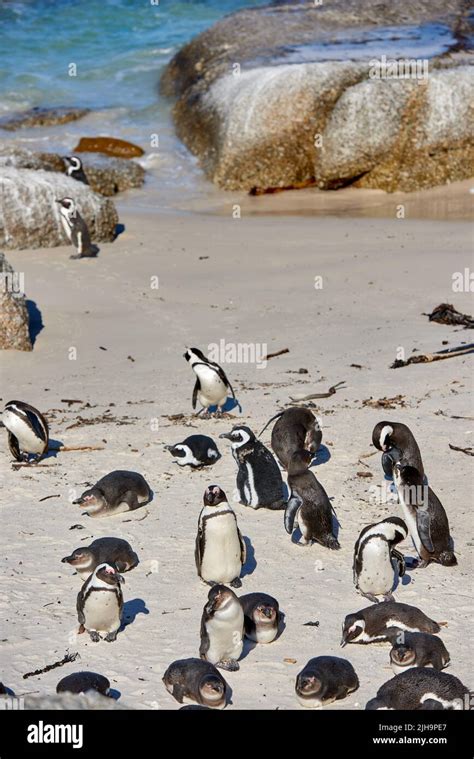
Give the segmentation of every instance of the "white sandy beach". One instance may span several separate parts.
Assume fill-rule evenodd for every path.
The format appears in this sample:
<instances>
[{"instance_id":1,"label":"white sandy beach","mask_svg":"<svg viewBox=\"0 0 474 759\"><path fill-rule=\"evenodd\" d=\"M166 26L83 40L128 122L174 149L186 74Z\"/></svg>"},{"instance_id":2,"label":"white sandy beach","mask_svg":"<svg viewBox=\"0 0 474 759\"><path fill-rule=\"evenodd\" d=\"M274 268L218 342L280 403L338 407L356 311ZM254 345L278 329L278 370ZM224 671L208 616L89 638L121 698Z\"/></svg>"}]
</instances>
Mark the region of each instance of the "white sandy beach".
<instances>
[{"instance_id":1,"label":"white sandy beach","mask_svg":"<svg viewBox=\"0 0 474 759\"><path fill-rule=\"evenodd\" d=\"M206 348L218 341L267 344L269 353L288 347L290 353L269 360L266 369L247 364L223 365L244 409L232 413L256 432L297 392L322 392L343 379L347 387L319 404L324 443L331 457L313 469L330 496L339 520L341 550L334 553L318 545L303 549L294 545L283 528L283 512L254 511L234 503L241 531L252 544L241 593L260 590L278 598L287 627L275 643L246 650L239 672L223 673L233 692L231 708L299 709L294 693L295 677L311 657L324 654L342 655L352 662L360 679L360 690L328 708L361 709L391 675L388 644L339 648L343 617L370 604L356 593L352 580L353 545L363 526L398 512L397 506L373 503L370 488L383 482L379 453L370 457L372 427L383 418L407 423L419 442L430 484L447 510L459 564L451 569L436 565L410 571L395 592L396 600L421 607L428 616L447 623L440 634L452 657L448 671L473 689L469 637L472 614L472 458L447 446L473 446L474 423L469 393L472 388L471 356L390 370L398 348L431 352L472 340L471 332L429 322L425 314L444 301L472 314L472 293L452 293L452 274L472 266L472 228L465 222L243 215L243 219L195 214L172 216L132 213L124 200L118 205L125 231L113 244L103 244L98 259L70 261L71 247L10 252L7 257L17 271L24 272L27 298L36 302L44 324L31 354L9 351L2 355L2 402L18 397L44 411L50 423L51 438L70 446L103 446L102 450L60 453L29 469L12 470L4 429L1 446L3 543L0 603L3 653L0 680L17 693L53 693L58 679L80 668L104 673L121 695L120 702L132 708L178 709L160 681L166 668L175 659L198 655L200 618L208 592L197 576L193 558L196 526L205 486L217 482L231 498L235 487L235 466L226 440L218 441L223 458L211 469L195 472L177 467L163 447L199 430L216 438L232 426L232 419L195 420L191 415L192 373L182 356L186 345ZM140 556L141 564L124 578L125 616L134 618L113 643L92 643L87 635L77 636L76 597L81 581L60 559L96 536L126 537ZM133 513L105 519L85 518L69 496L113 469L132 469L144 474L155 493L153 503ZM61 659L67 650L81 654L75 663L23 681L22 675ZM391 411L364 406L362 401L400 395L404 403ZM415 554L409 540L400 547L409 557ZM159 290L149 287L152 276L159 276ZM315 276L323 277L323 289L314 289ZM77 360L70 360L70 348L77 349ZM69 406L63 399L81 400ZM358 477L366 469L373 477ZM270 429L262 437L268 445Z\"/></svg>"}]
</instances>

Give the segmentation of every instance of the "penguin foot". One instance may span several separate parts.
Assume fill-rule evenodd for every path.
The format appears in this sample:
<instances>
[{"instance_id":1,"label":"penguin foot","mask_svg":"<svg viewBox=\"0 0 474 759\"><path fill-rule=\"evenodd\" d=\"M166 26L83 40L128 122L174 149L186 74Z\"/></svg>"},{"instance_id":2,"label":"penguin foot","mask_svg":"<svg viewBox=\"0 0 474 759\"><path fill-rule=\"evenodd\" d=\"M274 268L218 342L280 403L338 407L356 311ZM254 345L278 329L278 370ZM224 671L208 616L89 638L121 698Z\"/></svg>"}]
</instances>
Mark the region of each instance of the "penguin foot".
<instances>
[{"instance_id":1,"label":"penguin foot","mask_svg":"<svg viewBox=\"0 0 474 759\"><path fill-rule=\"evenodd\" d=\"M369 600L373 603L379 603L379 599L374 594L361 592L361 595Z\"/></svg>"},{"instance_id":2,"label":"penguin foot","mask_svg":"<svg viewBox=\"0 0 474 759\"><path fill-rule=\"evenodd\" d=\"M114 642L116 639L117 635L117 631L113 632L109 632L105 637L105 641L110 642Z\"/></svg>"},{"instance_id":3,"label":"penguin foot","mask_svg":"<svg viewBox=\"0 0 474 759\"><path fill-rule=\"evenodd\" d=\"M96 631L89 631L89 633L90 637L93 642L99 642L100 640L100 636L98 632Z\"/></svg>"},{"instance_id":4,"label":"penguin foot","mask_svg":"<svg viewBox=\"0 0 474 759\"><path fill-rule=\"evenodd\" d=\"M236 660L230 659L226 659L217 663L215 666L221 669L228 671L237 671L241 668L239 664Z\"/></svg>"},{"instance_id":5,"label":"penguin foot","mask_svg":"<svg viewBox=\"0 0 474 759\"><path fill-rule=\"evenodd\" d=\"M308 547L312 545L312 541L310 540L301 540L295 543L298 547Z\"/></svg>"},{"instance_id":6,"label":"penguin foot","mask_svg":"<svg viewBox=\"0 0 474 759\"><path fill-rule=\"evenodd\" d=\"M230 584L232 586L230 587L238 588L242 587L242 583L240 579L240 578L237 577L232 580Z\"/></svg>"},{"instance_id":7,"label":"penguin foot","mask_svg":"<svg viewBox=\"0 0 474 759\"><path fill-rule=\"evenodd\" d=\"M393 594L390 592L387 593L383 595L383 600L387 602L394 602L395 600Z\"/></svg>"}]
</instances>

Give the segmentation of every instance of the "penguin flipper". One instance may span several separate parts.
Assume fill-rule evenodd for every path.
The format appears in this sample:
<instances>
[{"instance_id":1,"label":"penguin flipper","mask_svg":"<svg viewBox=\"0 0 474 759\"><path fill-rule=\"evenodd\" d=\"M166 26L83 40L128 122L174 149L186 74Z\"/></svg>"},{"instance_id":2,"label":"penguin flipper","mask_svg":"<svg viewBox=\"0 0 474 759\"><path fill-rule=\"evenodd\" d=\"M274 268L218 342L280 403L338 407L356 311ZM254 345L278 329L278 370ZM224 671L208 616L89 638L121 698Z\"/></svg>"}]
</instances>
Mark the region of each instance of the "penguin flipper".
<instances>
[{"instance_id":1,"label":"penguin flipper","mask_svg":"<svg viewBox=\"0 0 474 759\"><path fill-rule=\"evenodd\" d=\"M393 548L391 552L391 557L396 561L398 569L398 573L399 577L403 577L405 574L406 566L404 556L400 552Z\"/></svg>"},{"instance_id":2,"label":"penguin flipper","mask_svg":"<svg viewBox=\"0 0 474 759\"><path fill-rule=\"evenodd\" d=\"M197 378L194 386L192 398L192 406L193 410L196 408L197 398L198 391L202 388L200 388L200 383L199 378Z\"/></svg>"},{"instance_id":3,"label":"penguin flipper","mask_svg":"<svg viewBox=\"0 0 474 759\"><path fill-rule=\"evenodd\" d=\"M416 521L418 533L421 541L425 549L430 553L434 553L434 547L431 536L430 529L430 518L429 514L425 509L417 508L416 511Z\"/></svg>"},{"instance_id":4,"label":"penguin flipper","mask_svg":"<svg viewBox=\"0 0 474 759\"><path fill-rule=\"evenodd\" d=\"M78 616L78 620L81 626L85 624L85 617L81 607L82 605L82 590L78 592L76 606Z\"/></svg>"},{"instance_id":5,"label":"penguin flipper","mask_svg":"<svg viewBox=\"0 0 474 759\"><path fill-rule=\"evenodd\" d=\"M401 453L399 449L395 447L391 447L389 451L383 452L382 457L382 467L385 475L389 477L389 478L393 478L393 468L394 464L401 460Z\"/></svg>"},{"instance_id":6,"label":"penguin flipper","mask_svg":"<svg viewBox=\"0 0 474 759\"><path fill-rule=\"evenodd\" d=\"M240 558L242 566L245 564L247 556L247 551L245 542L240 531L237 526L237 530L240 546L241 551L240 556Z\"/></svg>"},{"instance_id":7,"label":"penguin flipper","mask_svg":"<svg viewBox=\"0 0 474 759\"><path fill-rule=\"evenodd\" d=\"M172 694L175 699L181 704L183 703L183 699L186 693L184 688L182 684L175 683L173 686Z\"/></svg>"},{"instance_id":8,"label":"penguin flipper","mask_svg":"<svg viewBox=\"0 0 474 759\"><path fill-rule=\"evenodd\" d=\"M203 547L204 536L202 526L203 525L199 524L195 545L195 563L199 577L201 573L201 563L202 559Z\"/></svg>"},{"instance_id":9,"label":"penguin flipper","mask_svg":"<svg viewBox=\"0 0 474 759\"><path fill-rule=\"evenodd\" d=\"M284 517L284 522L287 533L291 535L293 531L294 527L294 522L298 512L303 502L301 498L296 494L292 493L290 498L286 506Z\"/></svg>"},{"instance_id":10,"label":"penguin flipper","mask_svg":"<svg viewBox=\"0 0 474 759\"><path fill-rule=\"evenodd\" d=\"M14 458L18 461L22 461L22 456L19 445L18 439L8 430L8 443L9 449Z\"/></svg>"}]
</instances>

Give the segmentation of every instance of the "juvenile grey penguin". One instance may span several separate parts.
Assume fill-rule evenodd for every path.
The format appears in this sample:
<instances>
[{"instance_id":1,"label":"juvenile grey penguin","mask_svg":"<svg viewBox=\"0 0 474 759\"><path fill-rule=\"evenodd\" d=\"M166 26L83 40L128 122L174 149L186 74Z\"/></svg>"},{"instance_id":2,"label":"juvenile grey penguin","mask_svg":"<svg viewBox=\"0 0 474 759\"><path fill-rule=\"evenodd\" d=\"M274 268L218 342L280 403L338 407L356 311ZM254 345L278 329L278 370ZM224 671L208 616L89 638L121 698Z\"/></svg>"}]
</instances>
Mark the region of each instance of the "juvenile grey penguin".
<instances>
[{"instance_id":1,"label":"juvenile grey penguin","mask_svg":"<svg viewBox=\"0 0 474 759\"><path fill-rule=\"evenodd\" d=\"M102 636L107 642L114 642L120 627L123 607L123 598L120 585L125 580L112 566L105 563L98 566L93 573L83 585L77 597L77 606L78 620L80 624L79 632L88 631L93 642L98 642Z\"/></svg>"},{"instance_id":2,"label":"juvenile grey penguin","mask_svg":"<svg viewBox=\"0 0 474 759\"><path fill-rule=\"evenodd\" d=\"M392 478L392 473L393 465L402 458L411 466L415 467L419 472L423 480L424 477L424 470L420 450L413 434L407 426L401 423L396 422L382 421L375 426L372 435L372 442L377 449L382 451L382 467L384 472L388 477Z\"/></svg>"},{"instance_id":3,"label":"juvenile grey penguin","mask_svg":"<svg viewBox=\"0 0 474 759\"><path fill-rule=\"evenodd\" d=\"M315 541L328 548L335 550L340 548L339 542L333 533L332 520L332 508L326 492L315 476L313 472L308 469L312 459L312 453L306 450L300 450L293 453L288 470L288 486L291 492L286 508L284 519L286 531L291 535L293 531L296 520L301 532L302 538L298 545L306 546Z\"/></svg>"},{"instance_id":4,"label":"juvenile grey penguin","mask_svg":"<svg viewBox=\"0 0 474 759\"><path fill-rule=\"evenodd\" d=\"M16 460L29 462L31 456L33 461L38 461L48 452L49 438L49 428L45 418L39 410L22 401L13 400L7 403L2 415L2 422L8 432L8 443L10 451Z\"/></svg>"},{"instance_id":5,"label":"juvenile grey penguin","mask_svg":"<svg viewBox=\"0 0 474 759\"><path fill-rule=\"evenodd\" d=\"M244 614L241 603L233 591L224 585L219 584L212 587L208 595L208 601L204 607L201 622L201 642L199 651L201 659L205 659L221 669L235 671L239 669L238 661L243 649Z\"/></svg>"},{"instance_id":6,"label":"juvenile grey penguin","mask_svg":"<svg viewBox=\"0 0 474 759\"><path fill-rule=\"evenodd\" d=\"M75 549L72 554L61 559L62 563L68 563L74 568L82 579L86 580L99 565L105 563L115 567L119 573L129 571L137 566L139 562L137 555L127 541L123 539L111 537L105 537L94 540L87 548L86 546Z\"/></svg>"},{"instance_id":7,"label":"juvenile grey penguin","mask_svg":"<svg viewBox=\"0 0 474 759\"><path fill-rule=\"evenodd\" d=\"M259 592L242 595L239 599L244 612L244 631L246 637L256 642L265 644L270 643L277 637L282 616L279 609L279 605L277 600L268 594Z\"/></svg>"},{"instance_id":8,"label":"juvenile grey penguin","mask_svg":"<svg viewBox=\"0 0 474 759\"><path fill-rule=\"evenodd\" d=\"M249 427L236 424L229 433L222 433L218 437L230 439L232 446L232 453L238 468L237 475L237 487L241 503L255 509L262 507L275 510L284 508L286 502L283 496L283 483L280 470L272 454L256 437Z\"/></svg>"},{"instance_id":9,"label":"juvenile grey penguin","mask_svg":"<svg viewBox=\"0 0 474 759\"><path fill-rule=\"evenodd\" d=\"M379 602L377 596L383 596L385 600L394 600L391 594L397 574L401 578L405 572L405 562L402 554L393 547L406 538L408 534L408 530L404 521L397 517L390 517L379 522L368 526L362 530L355 544L353 563L353 577L355 586L363 596L376 603ZM394 572L394 563L397 568Z\"/></svg>"},{"instance_id":10,"label":"juvenile grey penguin","mask_svg":"<svg viewBox=\"0 0 474 759\"><path fill-rule=\"evenodd\" d=\"M87 185L90 185L85 172L82 161L79 157L75 156L64 156L63 159L67 167L66 174L70 177Z\"/></svg>"},{"instance_id":11,"label":"juvenile grey penguin","mask_svg":"<svg viewBox=\"0 0 474 759\"><path fill-rule=\"evenodd\" d=\"M407 465L403 459L394 465L393 474L403 516L420 559L416 565L420 568L426 567L430 562L436 562L446 566L454 566L458 563L453 551L448 519L444 508L437 496L429 486L424 484L422 476L417 468Z\"/></svg>"},{"instance_id":12,"label":"juvenile grey penguin","mask_svg":"<svg viewBox=\"0 0 474 759\"><path fill-rule=\"evenodd\" d=\"M87 225L78 210L75 201L71 198L66 197L56 201L60 207L60 218L67 238L76 249L77 254L69 257L75 259L90 257L96 257L98 250L97 246L92 244L89 230Z\"/></svg>"},{"instance_id":13,"label":"juvenile grey penguin","mask_svg":"<svg viewBox=\"0 0 474 759\"><path fill-rule=\"evenodd\" d=\"M150 501L152 496L151 489L142 475L136 472L116 470L99 479L93 487L84 491L80 497L72 503L87 507L85 513L92 517L102 517L114 515L136 509Z\"/></svg>"},{"instance_id":14,"label":"juvenile grey penguin","mask_svg":"<svg viewBox=\"0 0 474 759\"><path fill-rule=\"evenodd\" d=\"M276 419L278 420L273 428L271 436L271 446L282 467L287 471L293 452L305 449L309 451L314 455L317 451L322 441L322 433L320 421L310 409L295 407L286 409L270 419L260 433L260 437L268 425Z\"/></svg>"},{"instance_id":15,"label":"juvenile grey penguin","mask_svg":"<svg viewBox=\"0 0 474 759\"><path fill-rule=\"evenodd\" d=\"M68 692L77 694L84 693L91 691L95 691L105 696L109 696L110 682L106 677L101 674L85 671L70 674L61 679L56 686L56 693Z\"/></svg>"},{"instance_id":16,"label":"juvenile grey penguin","mask_svg":"<svg viewBox=\"0 0 474 759\"><path fill-rule=\"evenodd\" d=\"M234 587L241 587L240 573L246 558L246 550L245 543L238 528L236 515L228 503L225 492L218 485L211 485L206 488L203 499L204 505L199 516L195 548L195 559L197 571L202 580L208 584L223 583L229 583Z\"/></svg>"},{"instance_id":17,"label":"juvenile grey penguin","mask_svg":"<svg viewBox=\"0 0 474 759\"><path fill-rule=\"evenodd\" d=\"M457 678L452 675L429 668L414 668L397 675L382 685L377 692L377 696L369 701L366 706L366 710L418 710L435 709L462 710L469 695L469 689Z\"/></svg>"},{"instance_id":18,"label":"juvenile grey penguin","mask_svg":"<svg viewBox=\"0 0 474 759\"><path fill-rule=\"evenodd\" d=\"M438 637L429 633L410 632L396 628L389 629L387 636L392 644L392 648L390 652L390 664L395 675L414 667L432 667L437 670L443 670L450 663L450 656L442 640Z\"/></svg>"},{"instance_id":19,"label":"juvenile grey penguin","mask_svg":"<svg viewBox=\"0 0 474 759\"><path fill-rule=\"evenodd\" d=\"M351 663L345 659L333 656L319 656L309 660L305 667L297 676L295 688L297 699L302 706L312 708L318 708L344 698L359 688L359 681L356 673Z\"/></svg>"},{"instance_id":20,"label":"juvenile grey penguin","mask_svg":"<svg viewBox=\"0 0 474 759\"><path fill-rule=\"evenodd\" d=\"M226 402L229 394L235 399L235 393L223 369L217 363L210 361L198 348L189 348L183 355L190 365L196 375L196 381L193 392L192 401L192 406L195 410L197 400L201 404L202 408L198 413L199 414L204 410L203 416L209 416L209 408L212 406L218 406L214 416L222 416L222 409Z\"/></svg>"},{"instance_id":21,"label":"juvenile grey penguin","mask_svg":"<svg viewBox=\"0 0 474 759\"><path fill-rule=\"evenodd\" d=\"M201 468L205 466L211 466L222 457L214 441L211 437L204 435L191 435L182 442L174 445L166 445L164 450L167 450L177 459L176 463L180 466L190 465L193 468Z\"/></svg>"},{"instance_id":22,"label":"juvenile grey penguin","mask_svg":"<svg viewBox=\"0 0 474 759\"><path fill-rule=\"evenodd\" d=\"M341 648L350 643L367 643L390 640L390 636L393 632L388 633L388 628L396 627L411 632L419 632L438 633L441 629L439 624L425 615L419 608L405 604L388 601L367 607L357 612L346 616L343 624L342 633Z\"/></svg>"},{"instance_id":23,"label":"juvenile grey penguin","mask_svg":"<svg viewBox=\"0 0 474 759\"><path fill-rule=\"evenodd\" d=\"M202 706L220 709L225 708L229 689L228 685L216 667L208 661L196 658L189 658L174 661L167 669L162 679L167 690L180 704L187 703L196 703Z\"/></svg>"}]
</instances>

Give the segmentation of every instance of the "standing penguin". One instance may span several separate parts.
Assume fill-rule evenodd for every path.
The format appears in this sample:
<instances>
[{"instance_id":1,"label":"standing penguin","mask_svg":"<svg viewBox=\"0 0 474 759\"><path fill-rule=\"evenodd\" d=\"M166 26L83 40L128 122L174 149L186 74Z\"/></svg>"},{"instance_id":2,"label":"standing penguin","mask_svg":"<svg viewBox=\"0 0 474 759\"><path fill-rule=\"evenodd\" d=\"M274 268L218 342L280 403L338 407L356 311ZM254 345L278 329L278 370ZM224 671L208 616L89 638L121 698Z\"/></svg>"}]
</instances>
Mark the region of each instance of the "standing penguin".
<instances>
[{"instance_id":1,"label":"standing penguin","mask_svg":"<svg viewBox=\"0 0 474 759\"><path fill-rule=\"evenodd\" d=\"M235 671L239 669L238 661L243 649L244 614L240 601L233 591L223 585L218 584L211 588L208 595L208 601L204 607L201 622L201 643L199 652L202 659L210 662L216 666L229 671Z\"/></svg>"},{"instance_id":2,"label":"standing penguin","mask_svg":"<svg viewBox=\"0 0 474 759\"><path fill-rule=\"evenodd\" d=\"M128 542L124 539L108 537L105 537L94 540L89 547L81 547L74 550L72 554L61 559L61 562L70 564L77 572L82 579L85 581L100 564L106 563L115 567L119 573L131 570L138 565L139 561L137 556Z\"/></svg>"},{"instance_id":3,"label":"standing penguin","mask_svg":"<svg viewBox=\"0 0 474 759\"><path fill-rule=\"evenodd\" d=\"M401 423L395 422L382 421L375 426L372 435L372 442L377 449L382 451L382 467L384 472L388 477L392 478L393 465L402 458L411 466L415 467L419 472L422 478L424 477L424 470L420 450L412 432L407 426Z\"/></svg>"},{"instance_id":4,"label":"standing penguin","mask_svg":"<svg viewBox=\"0 0 474 759\"><path fill-rule=\"evenodd\" d=\"M177 458L176 462L180 466L190 465L193 468L200 468L206 466L210 466L217 462L221 457L221 455L214 441L211 437L204 435L191 435L182 442L174 445L166 445L164 450L168 450L171 454Z\"/></svg>"},{"instance_id":5,"label":"standing penguin","mask_svg":"<svg viewBox=\"0 0 474 759\"><path fill-rule=\"evenodd\" d=\"M49 441L49 429L45 418L37 409L24 402L14 400L7 403L2 415L2 423L8 431L8 443L10 451L17 461L29 461L32 455L37 462L47 453Z\"/></svg>"},{"instance_id":6,"label":"standing penguin","mask_svg":"<svg viewBox=\"0 0 474 759\"><path fill-rule=\"evenodd\" d=\"M283 482L279 468L272 454L255 436L251 429L245 426L236 425L229 433L223 433L218 437L229 439L232 444L232 453L238 467L237 478L237 486L241 503L255 509L263 507L275 510L284 508L286 502L283 496Z\"/></svg>"},{"instance_id":7,"label":"standing penguin","mask_svg":"<svg viewBox=\"0 0 474 759\"><path fill-rule=\"evenodd\" d=\"M395 581L393 561L398 565L398 576L402 577L405 572L405 563L402 555L393 547L406 538L408 534L408 530L404 521L397 517L391 517L379 522L365 527L360 534L354 548L353 571L354 584L363 596L376 603L378 602L377 596L382 595L385 600L393 600L391 593Z\"/></svg>"},{"instance_id":8,"label":"standing penguin","mask_svg":"<svg viewBox=\"0 0 474 759\"><path fill-rule=\"evenodd\" d=\"M77 250L77 254L69 257L75 259L90 257L96 257L98 250L97 246L92 244L89 230L86 223L79 212L73 199L67 197L56 201L60 207L60 217L65 232L68 239Z\"/></svg>"},{"instance_id":9,"label":"standing penguin","mask_svg":"<svg viewBox=\"0 0 474 759\"><path fill-rule=\"evenodd\" d=\"M266 644L272 642L277 637L282 617L277 600L268 594L259 592L254 592L239 597L244 613L244 622L245 636L250 639L258 643Z\"/></svg>"},{"instance_id":10,"label":"standing penguin","mask_svg":"<svg viewBox=\"0 0 474 759\"><path fill-rule=\"evenodd\" d=\"M267 423L260 434L260 437L269 424L276 419L278 420L273 428L271 436L271 446L282 467L287 471L292 456L295 451L306 449L314 455L320 446L322 438L322 432L320 422L310 409L296 407L286 409L273 417Z\"/></svg>"},{"instance_id":11,"label":"standing penguin","mask_svg":"<svg viewBox=\"0 0 474 759\"><path fill-rule=\"evenodd\" d=\"M99 479L93 487L85 491L72 503L86 507L86 514L92 517L101 517L113 515L136 509L150 501L152 497L152 492L148 484L142 475L136 472L123 470L116 470Z\"/></svg>"},{"instance_id":12,"label":"standing penguin","mask_svg":"<svg viewBox=\"0 0 474 759\"><path fill-rule=\"evenodd\" d=\"M197 377L193 392L192 401L192 406L195 410L197 399L203 408L197 413L200 414L204 409L204 416L209 416L209 408L212 406L218 406L214 416L221 416L223 407L227 400L229 391L235 400L235 394L231 385L224 371L218 364L207 359L199 349L195 348L189 348L183 355L190 365Z\"/></svg>"},{"instance_id":13,"label":"standing penguin","mask_svg":"<svg viewBox=\"0 0 474 759\"><path fill-rule=\"evenodd\" d=\"M298 545L306 546L315 541L330 549L339 549L340 546L333 532L332 523L332 508L326 492L313 473L308 468L312 459L312 453L306 450L300 450L293 453L288 467L288 483L291 493L286 507L284 520L286 530L291 536L296 520L301 532L302 538Z\"/></svg>"},{"instance_id":14,"label":"standing penguin","mask_svg":"<svg viewBox=\"0 0 474 759\"><path fill-rule=\"evenodd\" d=\"M437 496L428 485L424 484L422 474L415 467L407 465L403 459L394 465L393 474L403 515L416 549L420 557L420 561L416 564L420 568L424 568L431 562L436 562L446 566L454 566L458 563L452 548L452 540L450 535L448 519L444 508Z\"/></svg>"},{"instance_id":15,"label":"standing penguin","mask_svg":"<svg viewBox=\"0 0 474 759\"><path fill-rule=\"evenodd\" d=\"M123 598L120 585L124 581L122 576L111 566L105 563L98 566L94 572L83 585L77 597L77 611L81 634L85 630L89 633L93 642L98 642L102 636L108 642L115 641L120 626L123 606Z\"/></svg>"},{"instance_id":16,"label":"standing penguin","mask_svg":"<svg viewBox=\"0 0 474 759\"><path fill-rule=\"evenodd\" d=\"M204 504L199 516L195 550L195 558L198 575L208 584L229 583L234 587L241 587L240 573L246 558L246 550L244 541L237 525L236 515L227 501L226 495L222 489L215 485L209 485L205 491L203 500Z\"/></svg>"},{"instance_id":17,"label":"standing penguin","mask_svg":"<svg viewBox=\"0 0 474 759\"><path fill-rule=\"evenodd\" d=\"M76 156L64 156L63 159L67 167L66 174L70 177L87 185L90 185L83 167L83 164L80 158Z\"/></svg>"}]
</instances>

